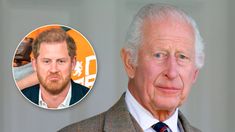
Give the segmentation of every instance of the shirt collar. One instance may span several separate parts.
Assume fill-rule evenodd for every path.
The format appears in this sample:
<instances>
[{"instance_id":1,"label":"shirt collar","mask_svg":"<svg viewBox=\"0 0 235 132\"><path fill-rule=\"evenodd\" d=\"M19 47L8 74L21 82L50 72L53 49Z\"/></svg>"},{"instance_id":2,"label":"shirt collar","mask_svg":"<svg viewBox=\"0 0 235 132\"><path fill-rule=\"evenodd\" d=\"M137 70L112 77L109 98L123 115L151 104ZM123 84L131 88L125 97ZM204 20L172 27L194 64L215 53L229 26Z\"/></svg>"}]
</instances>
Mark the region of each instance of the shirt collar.
<instances>
[{"instance_id":1,"label":"shirt collar","mask_svg":"<svg viewBox=\"0 0 235 132\"><path fill-rule=\"evenodd\" d=\"M72 90L71 92L72 87L70 83L70 85L69 90L67 95L66 96L64 100L56 109L61 109L69 107L70 102L71 98ZM39 106L45 108L49 109L48 108L46 102L43 101L41 94L41 89L39 89Z\"/></svg>"},{"instance_id":2,"label":"shirt collar","mask_svg":"<svg viewBox=\"0 0 235 132\"><path fill-rule=\"evenodd\" d=\"M153 117L153 115L140 104L138 102L131 94L129 90L127 89L126 93L125 100L127 104L128 109L131 114L135 119L140 126L144 131L148 131L152 129L151 126L158 122L159 122L159 120ZM178 108L177 108L173 115L170 118L163 122L168 125L172 131L177 132L178 130L177 122L178 120Z\"/></svg>"}]
</instances>

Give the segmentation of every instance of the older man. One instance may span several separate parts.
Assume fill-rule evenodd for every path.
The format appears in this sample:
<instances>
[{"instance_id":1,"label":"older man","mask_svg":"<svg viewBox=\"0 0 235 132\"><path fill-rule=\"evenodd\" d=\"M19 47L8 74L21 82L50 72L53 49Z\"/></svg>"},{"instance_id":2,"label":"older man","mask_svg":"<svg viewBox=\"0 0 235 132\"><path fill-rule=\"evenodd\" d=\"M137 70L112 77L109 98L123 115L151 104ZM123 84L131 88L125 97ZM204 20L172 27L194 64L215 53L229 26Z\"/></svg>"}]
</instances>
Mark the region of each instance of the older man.
<instances>
[{"instance_id":1,"label":"older man","mask_svg":"<svg viewBox=\"0 0 235 132\"><path fill-rule=\"evenodd\" d=\"M74 124L64 128L60 131L122 131L169 132L197 132L200 131L189 124L189 123L183 115L178 109L186 99L193 83L196 81L199 71L203 64L203 60L204 56L202 39L197 28L196 24L192 18L188 16L181 10L169 5L149 4L142 8L135 17L130 28L127 38L127 44L121 51L122 60L129 79L127 91L113 107L107 111L101 114L91 118Z\"/></svg>"}]
</instances>

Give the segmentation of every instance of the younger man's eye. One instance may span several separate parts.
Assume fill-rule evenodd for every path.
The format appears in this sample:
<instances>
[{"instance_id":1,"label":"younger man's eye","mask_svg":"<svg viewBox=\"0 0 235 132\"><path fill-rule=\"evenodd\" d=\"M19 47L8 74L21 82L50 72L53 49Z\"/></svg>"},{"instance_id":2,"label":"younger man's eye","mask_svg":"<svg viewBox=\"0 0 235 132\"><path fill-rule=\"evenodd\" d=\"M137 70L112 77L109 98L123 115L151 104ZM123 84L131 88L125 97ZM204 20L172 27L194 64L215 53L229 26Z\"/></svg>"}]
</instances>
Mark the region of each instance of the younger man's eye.
<instances>
[{"instance_id":1,"label":"younger man's eye","mask_svg":"<svg viewBox=\"0 0 235 132\"><path fill-rule=\"evenodd\" d=\"M43 60L42 62L46 64L47 64L51 61L47 60Z\"/></svg>"},{"instance_id":2,"label":"younger man's eye","mask_svg":"<svg viewBox=\"0 0 235 132\"><path fill-rule=\"evenodd\" d=\"M63 64L67 61L65 60L58 60L57 62L60 64Z\"/></svg>"}]
</instances>

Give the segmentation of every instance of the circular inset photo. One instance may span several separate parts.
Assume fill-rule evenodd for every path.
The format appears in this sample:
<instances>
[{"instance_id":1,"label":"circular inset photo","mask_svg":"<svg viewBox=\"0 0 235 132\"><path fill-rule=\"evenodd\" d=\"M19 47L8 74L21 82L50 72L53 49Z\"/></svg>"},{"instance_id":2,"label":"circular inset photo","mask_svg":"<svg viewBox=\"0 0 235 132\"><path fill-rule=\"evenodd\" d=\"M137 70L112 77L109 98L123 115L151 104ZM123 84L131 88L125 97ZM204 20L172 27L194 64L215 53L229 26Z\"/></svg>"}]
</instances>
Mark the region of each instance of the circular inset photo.
<instances>
[{"instance_id":1,"label":"circular inset photo","mask_svg":"<svg viewBox=\"0 0 235 132\"><path fill-rule=\"evenodd\" d=\"M42 108L55 110L67 108L80 102L89 92L92 88L96 79L97 71L97 61L94 49L85 37L79 32L70 27L63 25L54 24L40 27L34 30L24 37L16 49L13 58L12 63L12 67L13 75L16 85L24 97L34 104Z\"/></svg>"}]
</instances>

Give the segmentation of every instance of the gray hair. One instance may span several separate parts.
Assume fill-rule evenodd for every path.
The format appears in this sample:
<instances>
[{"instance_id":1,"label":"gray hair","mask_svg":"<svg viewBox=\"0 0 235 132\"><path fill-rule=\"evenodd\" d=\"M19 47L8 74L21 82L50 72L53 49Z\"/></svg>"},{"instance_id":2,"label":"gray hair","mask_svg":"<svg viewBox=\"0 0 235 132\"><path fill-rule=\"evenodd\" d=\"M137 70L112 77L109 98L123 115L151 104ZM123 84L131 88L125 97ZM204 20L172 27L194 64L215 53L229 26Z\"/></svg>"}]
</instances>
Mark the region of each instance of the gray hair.
<instances>
[{"instance_id":1,"label":"gray hair","mask_svg":"<svg viewBox=\"0 0 235 132\"><path fill-rule=\"evenodd\" d=\"M141 29L146 18L156 18L159 20L165 19L167 17L172 17L186 22L190 25L191 25L194 31L195 39L195 59L196 67L200 69L203 66L204 62L204 45L203 40L200 34L196 23L194 19L187 15L186 13L179 9L173 6L164 4L149 4L140 9L140 10L134 18L130 26L126 39L126 44L124 47L125 50L130 53L131 57L131 62L135 65L137 65L138 50L140 46L142 39L142 33Z\"/></svg>"}]
</instances>

